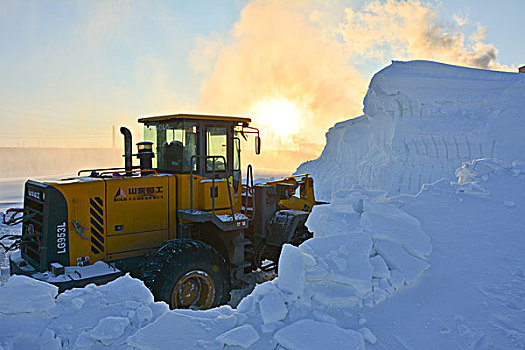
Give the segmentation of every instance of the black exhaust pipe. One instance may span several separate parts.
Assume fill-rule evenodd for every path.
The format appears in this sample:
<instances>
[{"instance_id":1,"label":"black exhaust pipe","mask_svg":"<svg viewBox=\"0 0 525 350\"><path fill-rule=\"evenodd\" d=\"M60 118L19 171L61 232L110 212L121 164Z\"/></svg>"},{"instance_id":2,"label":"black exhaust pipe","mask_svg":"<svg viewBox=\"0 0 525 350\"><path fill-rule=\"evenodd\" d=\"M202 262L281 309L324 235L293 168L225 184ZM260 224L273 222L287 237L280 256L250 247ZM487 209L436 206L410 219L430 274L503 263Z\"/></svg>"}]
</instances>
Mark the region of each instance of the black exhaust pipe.
<instances>
[{"instance_id":1,"label":"black exhaust pipe","mask_svg":"<svg viewBox=\"0 0 525 350\"><path fill-rule=\"evenodd\" d=\"M126 176L132 176L132 168L133 170L132 161L132 137L131 133L129 129L125 127L120 127L120 131L124 136L124 153L123 157L125 158L125 164Z\"/></svg>"}]
</instances>

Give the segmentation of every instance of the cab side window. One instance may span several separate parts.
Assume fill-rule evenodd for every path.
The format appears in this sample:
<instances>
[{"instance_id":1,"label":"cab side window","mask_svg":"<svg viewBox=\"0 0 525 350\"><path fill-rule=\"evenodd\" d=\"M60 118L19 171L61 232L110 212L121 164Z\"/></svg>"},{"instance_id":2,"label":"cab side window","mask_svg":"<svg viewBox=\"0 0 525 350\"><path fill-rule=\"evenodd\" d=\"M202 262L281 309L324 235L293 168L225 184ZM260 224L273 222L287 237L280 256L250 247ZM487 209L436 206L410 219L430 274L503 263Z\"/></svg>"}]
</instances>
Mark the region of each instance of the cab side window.
<instances>
[{"instance_id":1,"label":"cab side window","mask_svg":"<svg viewBox=\"0 0 525 350\"><path fill-rule=\"evenodd\" d=\"M223 156L220 158L215 158L215 171L225 171L226 169L225 161L227 158L228 151L227 142L227 127L206 127L206 156ZM213 159L207 159L206 164L206 172L213 172Z\"/></svg>"}]
</instances>

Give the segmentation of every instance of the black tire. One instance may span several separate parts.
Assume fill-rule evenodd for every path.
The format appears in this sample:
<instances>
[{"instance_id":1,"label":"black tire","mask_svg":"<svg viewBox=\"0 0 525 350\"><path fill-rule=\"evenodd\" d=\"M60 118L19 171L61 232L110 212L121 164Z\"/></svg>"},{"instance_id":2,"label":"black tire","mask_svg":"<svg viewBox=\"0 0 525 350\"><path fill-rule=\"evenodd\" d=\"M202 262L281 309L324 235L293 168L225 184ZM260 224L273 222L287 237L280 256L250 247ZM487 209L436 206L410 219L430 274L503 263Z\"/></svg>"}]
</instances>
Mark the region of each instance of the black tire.
<instances>
[{"instance_id":1,"label":"black tire","mask_svg":"<svg viewBox=\"0 0 525 350\"><path fill-rule=\"evenodd\" d=\"M278 246L267 244L263 241L259 241L256 245L255 252L252 264L257 268L262 268L262 262L265 260L270 260L274 262L274 268L277 273L278 263L282 249L282 245ZM309 231L305 224L306 220L299 222L289 242L284 242L295 246L299 246L301 244L305 241L313 237L313 233Z\"/></svg>"},{"instance_id":2,"label":"black tire","mask_svg":"<svg viewBox=\"0 0 525 350\"><path fill-rule=\"evenodd\" d=\"M205 243L189 239L181 239L167 242L144 257L137 270L137 275L152 292L157 301L161 300L167 302L171 309L178 308L207 309L227 303L230 299L231 282L229 270L224 258L212 247Z\"/></svg>"},{"instance_id":3,"label":"black tire","mask_svg":"<svg viewBox=\"0 0 525 350\"><path fill-rule=\"evenodd\" d=\"M305 224L306 220L299 223L291 239L290 244L295 245L293 246L298 246L307 240L313 238L313 233L309 231Z\"/></svg>"}]
</instances>

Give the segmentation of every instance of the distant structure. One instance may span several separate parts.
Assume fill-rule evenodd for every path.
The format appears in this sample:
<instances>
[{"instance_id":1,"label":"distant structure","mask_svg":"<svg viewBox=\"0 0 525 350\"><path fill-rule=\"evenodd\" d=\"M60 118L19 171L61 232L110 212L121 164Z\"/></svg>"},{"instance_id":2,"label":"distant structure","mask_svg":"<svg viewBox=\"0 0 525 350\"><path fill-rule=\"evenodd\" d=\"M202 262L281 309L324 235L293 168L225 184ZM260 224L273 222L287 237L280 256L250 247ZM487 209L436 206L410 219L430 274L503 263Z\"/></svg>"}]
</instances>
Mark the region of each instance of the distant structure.
<instances>
[{"instance_id":1,"label":"distant structure","mask_svg":"<svg viewBox=\"0 0 525 350\"><path fill-rule=\"evenodd\" d=\"M519 73L525 73L525 65L518 68Z\"/></svg>"},{"instance_id":2,"label":"distant structure","mask_svg":"<svg viewBox=\"0 0 525 350\"><path fill-rule=\"evenodd\" d=\"M114 124L112 127L112 148L115 149L116 149L116 128Z\"/></svg>"}]
</instances>

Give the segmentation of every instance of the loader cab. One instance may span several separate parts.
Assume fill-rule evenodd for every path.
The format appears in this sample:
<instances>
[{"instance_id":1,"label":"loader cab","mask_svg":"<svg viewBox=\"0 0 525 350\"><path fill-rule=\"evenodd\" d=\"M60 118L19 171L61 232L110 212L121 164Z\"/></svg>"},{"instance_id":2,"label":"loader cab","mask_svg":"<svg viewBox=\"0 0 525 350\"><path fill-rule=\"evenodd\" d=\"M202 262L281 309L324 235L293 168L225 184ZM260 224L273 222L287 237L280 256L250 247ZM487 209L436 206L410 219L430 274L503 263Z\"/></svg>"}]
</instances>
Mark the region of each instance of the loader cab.
<instances>
[{"instance_id":1,"label":"loader cab","mask_svg":"<svg viewBox=\"0 0 525 350\"><path fill-rule=\"evenodd\" d=\"M144 140L152 142L155 155L152 167L160 173L183 174L192 174L210 178L220 178L231 177L236 192L241 178L241 149L239 135L244 132L243 128L249 128L250 119L246 118L200 115L178 114L172 115L151 117L138 119L144 124Z\"/></svg>"}]
</instances>

